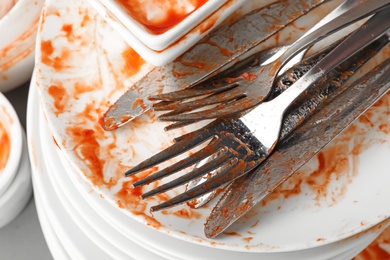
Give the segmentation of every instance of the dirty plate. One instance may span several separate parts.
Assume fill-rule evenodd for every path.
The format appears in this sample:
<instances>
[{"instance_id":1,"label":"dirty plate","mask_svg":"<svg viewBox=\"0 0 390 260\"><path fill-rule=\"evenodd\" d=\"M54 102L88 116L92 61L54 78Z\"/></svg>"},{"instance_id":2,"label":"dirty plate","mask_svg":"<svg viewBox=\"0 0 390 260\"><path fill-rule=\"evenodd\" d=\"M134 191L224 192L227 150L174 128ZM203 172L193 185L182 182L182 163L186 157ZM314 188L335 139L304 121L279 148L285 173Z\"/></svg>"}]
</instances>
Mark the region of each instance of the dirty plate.
<instances>
[{"instance_id":1,"label":"dirty plate","mask_svg":"<svg viewBox=\"0 0 390 260\"><path fill-rule=\"evenodd\" d=\"M116 131L106 132L101 128L99 121L110 104L109 100L114 100L137 80L154 67L144 62L108 24L84 1L48 0L39 32L37 51L37 81L41 103L52 134L71 168L69 172L88 185L115 208L135 220L164 234L199 245L222 249L247 252L278 252L304 249L332 243L365 230L390 217L390 193L386 162L390 160L390 119L384 115L390 112L390 95L387 95L326 149L322 152L263 204L258 206L224 234L215 240L204 238L203 225L210 212L210 206L197 210L188 209L185 205L150 215L149 208L181 191L176 190L159 197L139 200L140 189L132 189L131 185L140 175L129 178L123 178L124 171L170 144L173 137L179 135L185 130L167 133L163 130L165 124L156 120L156 114L150 111ZM278 35L279 42L301 34L310 23L307 17L293 25L287 35ZM320 18L328 11L325 6L310 15ZM377 63L382 58L387 57L390 50L388 46L373 63ZM252 2L260 6L261 0Z\"/></svg>"}]
</instances>

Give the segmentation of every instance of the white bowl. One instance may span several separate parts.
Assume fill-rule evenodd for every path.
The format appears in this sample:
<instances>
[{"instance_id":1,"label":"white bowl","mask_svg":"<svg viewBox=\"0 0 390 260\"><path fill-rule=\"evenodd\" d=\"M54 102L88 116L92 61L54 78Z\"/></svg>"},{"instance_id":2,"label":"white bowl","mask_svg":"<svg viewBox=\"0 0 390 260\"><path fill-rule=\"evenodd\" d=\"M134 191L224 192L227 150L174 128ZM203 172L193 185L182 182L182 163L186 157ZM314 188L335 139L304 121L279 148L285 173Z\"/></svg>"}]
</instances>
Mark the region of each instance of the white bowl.
<instances>
[{"instance_id":1,"label":"white bowl","mask_svg":"<svg viewBox=\"0 0 390 260\"><path fill-rule=\"evenodd\" d=\"M18 117L13 107L3 94L0 93L0 140L2 131L4 134L3 138L4 140L0 147L1 151L1 157L8 157L6 164L2 166L0 164L0 198L8 188L11 183L14 179L18 171L20 163L22 157L23 137L23 133L21 125Z\"/></svg>"},{"instance_id":2,"label":"white bowl","mask_svg":"<svg viewBox=\"0 0 390 260\"><path fill-rule=\"evenodd\" d=\"M4 17L15 4L18 1L16 0L3 0L1 5L0 6L0 19Z\"/></svg>"},{"instance_id":3,"label":"white bowl","mask_svg":"<svg viewBox=\"0 0 390 260\"><path fill-rule=\"evenodd\" d=\"M1 155L9 154L5 167L0 170L0 228L6 225L14 219L25 207L32 193L29 159L27 152L27 145L25 140L25 136L16 113L12 106L4 96L0 92L0 127L5 130L6 135L10 145L8 151L4 150L1 151ZM7 149L7 146L2 145L2 149Z\"/></svg>"},{"instance_id":4,"label":"white bowl","mask_svg":"<svg viewBox=\"0 0 390 260\"><path fill-rule=\"evenodd\" d=\"M37 32L37 28L44 0L18 0L12 8L0 21L0 31L1 35L0 40L0 91L5 92L17 87L30 79L34 63L34 59L35 41Z\"/></svg>"},{"instance_id":5,"label":"white bowl","mask_svg":"<svg viewBox=\"0 0 390 260\"><path fill-rule=\"evenodd\" d=\"M108 0L88 0L97 12L142 58L150 64L158 66L163 65L173 60L178 57L220 24L230 15L245 3L245 0L231 0L226 4L221 0L211 0L206 3L200 8L189 16L182 22L164 34L156 35L150 33L125 13L114 1Z\"/></svg>"},{"instance_id":6,"label":"white bowl","mask_svg":"<svg viewBox=\"0 0 390 260\"><path fill-rule=\"evenodd\" d=\"M90 0L90 3L97 9L104 7L107 13L115 17L117 21L123 24L129 32L136 36L141 42L151 49L160 51L163 50L183 36L228 1L224 0L198 1L179 1L175 0L165 1L158 1L154 0L148 1L141 1L137 0L133 1L107 0ZM132 7L125 7L127 1Z\"/></svg>"}]
</instances>

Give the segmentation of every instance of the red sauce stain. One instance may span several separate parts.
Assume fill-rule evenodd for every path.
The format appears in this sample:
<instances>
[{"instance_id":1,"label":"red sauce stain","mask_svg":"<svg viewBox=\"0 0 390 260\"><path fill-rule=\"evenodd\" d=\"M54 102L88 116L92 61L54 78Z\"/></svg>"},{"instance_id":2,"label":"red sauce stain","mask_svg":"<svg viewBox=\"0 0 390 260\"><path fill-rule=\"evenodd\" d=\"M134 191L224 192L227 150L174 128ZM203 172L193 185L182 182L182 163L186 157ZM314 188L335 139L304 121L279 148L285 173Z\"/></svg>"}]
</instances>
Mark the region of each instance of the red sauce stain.
<instances>
[{"instance_id":1,"label":"red sauce stain","mask_svg":"<svg viewBox=\"0 0 390 260\"><path fill-rule=\"evenodd\" d=\"M271 201L278 199L285 199L302 194L305 190L310 189L309 196L319 204L325 202L330 206L336 203L344 196L349 184L353 181L354 177L358 174L358 169L359 155L364 151L375 145L381 144L386 141L379 134L375 137L367 137L367 133L373 129L379 133L389 134L390 120L387 118L390 111L390 94L387 94L362 115L358 119L355 123L350 126L334 141L317 154L317 165L315 169L309 167L313 166L304 166L264 200L261 205L265 205Z\"/></svg>"},{"instance_id":2,"label":"red sauce stain","mask_svg":"<svg viewBox=\"0 0 390 260\"><path fill-rule=\"evenodd\" d=\"M75 98L77 99L78 97L79 96L85 93L94 91L95 89L95 85L91 85L81 82L76 82L74 85Z\"/></svg>"},{"instance_id":3,"label":"red sauce stain","mask_svg":"<svg viewBox=\"0 0 390 260\"><path fill-rule=\"evenodd\" d=\"M200 69L204 68L205 64L206 63L202 62L197 61L199 62L193 61L189 62L182 60L180 60L180 61L183 65L188 66L194 67Z\"/></svg>"},{"instance_id":4,"label":"red sauce stain","mask_svg":"<svg viewBox=\"0 0 390 260\"><path fill-rule=\"evenodd\" d=\"M137 52L135 52L130 46L123 51L122 56L125 63L122 70L125 75L129 77L133 76L139 72L142 66L145 62L140 56Z\"/></svg>"},{"instance_id":5,"label":"red sauce stain","mask_svg":"<svg viewBox=\"0 0 390 260\"><path fill-rule=\"evenodd\" d=\"M52 41L48 40L50 41L42 41L40 46L41 52L41 58L43 63L48 66L52 67L55 71L60 71L67 67L66 66L65 67L64 62L69 56L69 51L66 49L62 50L60 56L53 57L54 52L54 48L52 44Z\"/></svg>"},{"instance_id":6,"label":"red sauce stain","mask_svg":"<svg viewBox=\"0 0 390 260\"><path fill-rule=\"evenodd\" d=\"M54 106L56 110L54 113L55 113L57 117L62 113L65 112L65 107L68 105L69 101L69 96L66 91L66 90L62 84L52 85L49 87L48 88L48 93L52 98L54 102Z\"/></svg>"},{"instance_id":7,"label":"red sauce stain","mask_svg":"<svg viewBox=\"0 0 390 260\"><path fill-rule=\"evenodd\" d=\"M58 147L56 148L60 148L54 136L52 136L53 143Z\"/></svg>"},{"instance_id":8,"label":"red sauce stain","mask_svg":"<svg viewBox=\"0 0 390 260\"><path fill-rule=\"evenodd\" d=\"M230 84L241 80L242 79L243 79L251 81L255 80L257 77L257 75L256 74L252 74L247 72L242 73L240 76L233 78L227 78L223 79L226 80L224 81Z\"/></svg>"},{"instance_id":9,"label":"red sauce stain","mask_svg":"<svg viewBox=\"0 0 390 260\"><path fill-rule=\"evenodd\" d=\"M247 237L243 238L244 241L248 243L250 243L251 240L253 240L253 237Z\"/></svg>"},{"instance_id":10,"label":"red sauce stain","mask_svg":"<svg viewBox=\"0 0 390 260\"><path fill-rule=\"evenodd\" d=\"M0 71L5 71L25 58L32 53L35 48L35 41L38 25L38 19L32 23L30 28L21 35L6 46L0 49Z\"/></svg>"},{"instance_id":11,"label":"red sauce stain","mask_svg":"<svg viewBox=\"0 0 390 260\"><path fill-rule=\"evenodd\" d=\"M83 27L87 25L90 21L91 20L88 14L85 14L83 17L83 19L80 25L82 26L80 27Z\"/></svg>"},{"instance_id":12,"label":"red sauce stain","mask_svg":"<svg viewBox=\"0 0 390 260\"><path fill-rule=\"evenodd\" d=\"M390 228L387 228L382 234L365 249L354 258L352 259L355 260L370 260L375 259L386 260L390 259Z\"/></svg>"},{"instance_id":13,"label":"red sauce stain","mask_svg":"<svg viewBox=\"0 0 390 260\"><path fill-rule=\"evenodd\" d=\"M241 237L241 235L239 233L235 232L230 232L224 231L223 234L229 236Z\"/></svg>"},{"instance_id":14,"label":"red sauce stain","mask_svg":"<svg viewBox=\"0 0 390 260\"><path fill-rule=\"evenodd\" d=\"M174 215L180 218L189 219L200 219L202 215L199 213L193 210L187 208L183 208L173 213L173 215Z\"/></svg>"},{"instance_id":15,"label":"red sauce stain","mask_svg":"<svg viewBox=\"0 0 390 260\"><path fill-rule=\"evenodd\" d=\"M135 109L137 107L141 107L142 109L146 109L146 105L144 104L144 100L141 98L136 98L133 103L132 105L132 109Z\"/></svg>"},{"instance_id":16,"label":"red sauce stain","mask_svg":"<svg viewBox=\"0 0 390 260\"><path fill-rule=\"evenodd\" d=\"M134 19L144 26L150 33L157 34L162 34L170 29L174 27L199 8L207 2L207 0L194 0L188 1L193 7L192 11L188 11L180 6L180 1L169 0L161 1L162 0L150 1L154 3L145 5L145 2L138 0L116 0L117 3L122 6L127 13ZM153 4L156 8L157 12L163 12L163 14L156 15L155 17L151 17L148 14L148 8L150 8Z\"/></svg>"},{"instance_id":17,"label":"red sauce stain","mask_svg":"<svg viewBox=\"0 0 390 260\"><path fill-rule=\"evenodd\" d=\"M153 217L146 214L146 204L141 200L140 196L142 193L142 187L136 188L132 187L133 180L131 181L127 181L122 184L122 187L116 194L119 200L118 199L117 203L120 208L126 208L130 210L134 215L143 216L146 222L146 224L157 229L163 225Z\"/></svg>"},{"instance_id":18,"label":"red sauce stain","mask_svg":"<svg viewBox=\"0 0 390 260\"><path fill-rule=\"evenodd\" d=\"M64 24L62 28L62 31L64 31L67 38L70 38L71 34L72 36L73 30L73 25L71 24Z\"/></svg>"},{"instance_id":19,"label":"red sauce stain","mask_svg":"<svg viewBox=\"0 0 390 260\"><path fill-rule=\"evenodd\" d=\"M100 152L100 146L97 140L96 135L94 130L90 129L84 129L80 127L74 126L73 128L67 129L73 139L75 145L73 149L78 156L80 160L84 161L90 170L92 174L87 178L96 186L105 185L110 187L110 183L108 183L104 180L103 167L105 163L105 160L99 158Z\"/></svg>"},{"instance_id":20,"label":"red sauce stain","mask_svg":"<svg viewBox=\"0 0 390 260\"><path fill-rule=\"evenodd\" d=\"M0 123L0 174L6 165L10 154L11 148L11 144L9 136L4 126Z\"/></svg>"},{"instance_id":21,"label":"red sauce stain","mask_svg":"<svg viewBox=\"0 0 390 260\"><path fill-rule=\"evenodd\" d=\"M222 54L228 57L232 56L233 54L233 53L225 48L220 46L216 43L209 39L206 39L202 41L210 45L211 46L217 47Z\"/></svg>"}]
</instances>

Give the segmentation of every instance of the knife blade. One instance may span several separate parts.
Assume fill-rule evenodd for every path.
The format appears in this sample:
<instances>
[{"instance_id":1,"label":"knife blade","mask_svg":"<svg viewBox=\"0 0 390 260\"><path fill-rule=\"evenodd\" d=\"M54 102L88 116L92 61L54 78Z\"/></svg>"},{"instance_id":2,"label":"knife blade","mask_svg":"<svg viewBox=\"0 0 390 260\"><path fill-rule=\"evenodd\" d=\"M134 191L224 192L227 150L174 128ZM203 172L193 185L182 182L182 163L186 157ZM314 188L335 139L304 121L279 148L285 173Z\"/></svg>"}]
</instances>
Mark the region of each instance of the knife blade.
<instances>
[{"instance_id":1,"label":"knife blade","mask_svg":"<svg viewBox=\"0 0 390 260\"><path fill-rule=\"evenodd\" d=\"M313 115L304 122L293 132L279 143L273 154L271 154L263 164L250 173L233 182L227 191L223 194L221 198L213 209L205 224L205 235L210 238L213 238L220 234L237 220L270 194L282 183L298 170L299 168L317 154L321 149L335 138L348 126L389 90L390 86L390 58L365 75L353 83L349 85L331 101L323 106L317 113Z\"/></svg>"},{"instance_id":2,"label":"knife blade","mask_svg":"<svg viewBox=\"0 0 390 260\"><path fill-rule=\"evenodd\" d=\"M163 66L157 67L150 72L122 95L108 110L103 116L102 125L103 129L108 130L114 130L125 124L146 111L151 107L152 101L147 98L151 95L158 93L166 93L192 86L206 79L227 68L237 60L254 50L260 44L284 28L316 7L329 0L292 0L290 1L278 1L258 10L252 12L236 20L221 27L213 32L176 60Z\"/></svg>"}]
</instances>

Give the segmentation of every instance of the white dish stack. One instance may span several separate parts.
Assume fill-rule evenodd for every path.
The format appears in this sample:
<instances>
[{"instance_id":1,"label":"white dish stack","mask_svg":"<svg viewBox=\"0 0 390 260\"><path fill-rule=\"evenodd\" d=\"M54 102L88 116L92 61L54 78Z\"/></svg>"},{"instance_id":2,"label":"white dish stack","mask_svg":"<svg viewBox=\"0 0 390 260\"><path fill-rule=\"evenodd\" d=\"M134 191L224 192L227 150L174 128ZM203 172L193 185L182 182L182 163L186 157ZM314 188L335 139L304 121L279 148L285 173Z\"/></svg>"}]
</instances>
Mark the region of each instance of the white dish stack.
<instances>
[{"instance_id":1,"label":"white dish stack","mask_svg":"<svg viewBox=\"0 0 390 260\"><path fill-rule=\"evenodd\" d=\"M361 154L353 156L354 167L353 171L343 169L336 178L330 174L329 196L316 200L316 190L308 187L296 196L287 197L281 196L255 208L217 239L207 239L203 233L203 226L212 206L192 211L184 206L151 215L149 207L161 198L140 201L129 184L135 180L123 177L123 169L143 159L153 150L159 150L173 139L163 129L161 122L157 122L154 112L146 113L137 120L138 124L129 124L113 132L103 130L99 122L113 96L117 96L138 79L155 67L145 62L135 74L127 75L124 68L136 61L125 55L130 43L115 27L115 22L110 23L100 6L92 8L89 1L69 0L47 0L37 40L36 71L31 82L27 118L27 126L29 150L32 161L34 191L40 221L51 252L56 259L263 259L271 260L286 259L350 259L363 249L389 225L389 204L373 205L372 201L387 202L390 194L387 183L389 175L384 174L382 162L390 160L389 136L382 133L383 141L377 143L369 149L370 159ZM372 127L362 134L368 140L377 140L378 129ZM180 54L180 50L167 48L162 53L172 53L168 60ZM381 116L384 108L380 106L372 114ZM315 170L315 157L308 167ZM331 195L340 191L341 195L335 199ZM292 30L302 30L294 24ZM152 56L162 63L162 57ZM300 20L307 27L308 20ZM141 54L136 46L129 46ZM183 212L192 214L187 219ZM263 0L257 0L257 4L263 4ZM108 22L102 21L101 14ZM231 3L243 3L239 0Z\"/></svg>"}]
</instances>

